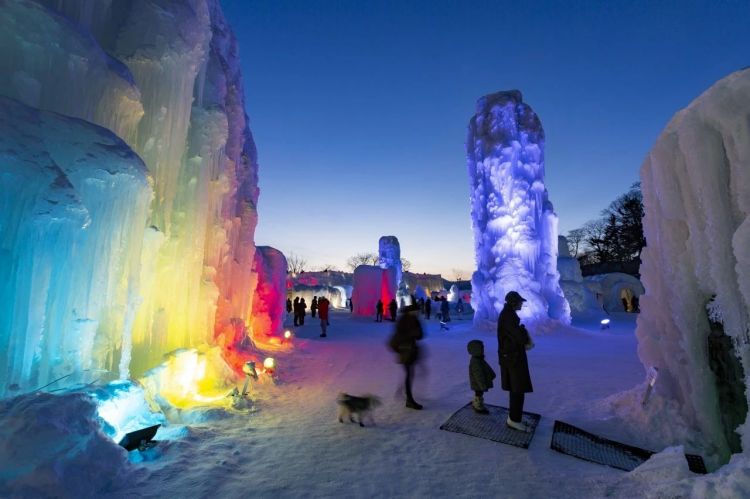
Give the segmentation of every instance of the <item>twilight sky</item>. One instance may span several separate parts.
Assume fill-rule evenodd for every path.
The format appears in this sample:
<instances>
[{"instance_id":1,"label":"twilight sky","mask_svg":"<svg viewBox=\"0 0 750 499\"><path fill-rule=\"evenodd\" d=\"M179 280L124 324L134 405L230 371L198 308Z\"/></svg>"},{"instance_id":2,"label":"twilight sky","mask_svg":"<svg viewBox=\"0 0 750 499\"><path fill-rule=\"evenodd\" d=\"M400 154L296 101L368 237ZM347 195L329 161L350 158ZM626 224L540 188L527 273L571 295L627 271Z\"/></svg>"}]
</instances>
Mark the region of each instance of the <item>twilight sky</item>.
<instances>
[{"instance_id":1,"label":"twilight sky","mask_svg":"<svg viewBox=\"0 0 750 499\"><path fill-rule=\"evenodd\" d=\"M250 125L259 151L261 197L256 242L305 257L309 268L330 263L344 270L347 257L359 252L376 251L380 235L395 235L416 272L441 273L450 279L457 268L468 278L474 266L465 147L467 125L480 95L517 88L542 121L547 137L545 152L546 183L563 234L594 217L638 178L639 167L648 151L672 115L721 78L750 64L750 2L742 0L674 1L450 1L436 0L348 1L222 0L223 9L238 38Z\"/></svg>"}]
</instances>

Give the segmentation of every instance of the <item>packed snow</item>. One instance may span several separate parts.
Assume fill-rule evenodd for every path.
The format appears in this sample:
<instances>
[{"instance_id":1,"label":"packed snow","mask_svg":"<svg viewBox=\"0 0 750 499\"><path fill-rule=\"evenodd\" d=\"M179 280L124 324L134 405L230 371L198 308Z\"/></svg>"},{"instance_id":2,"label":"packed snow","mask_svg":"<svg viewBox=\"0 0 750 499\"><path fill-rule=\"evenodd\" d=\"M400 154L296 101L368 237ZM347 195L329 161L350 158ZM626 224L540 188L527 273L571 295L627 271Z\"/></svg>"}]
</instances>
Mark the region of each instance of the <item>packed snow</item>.
<instances>
[{"instance_id":1,"label":"packed snow","mask_svg":"<svg viewBox=\"0 0 750 499\"><path fill-rule=\"evenodd\" d=\"M532 331L537 346L528 354L535 391L527 396L526 410L543 414L529 450L439 430L439 426L474 396L469 387L467 341L481 338L490 364L497 366L495 332L474 330L469 317L452 321L450 331L440 331L437 321L424 322L427 338L422 342L426 357L417 372L414 392L424 411L406 410L401 386L403 373L386 344L393 325L334 311L327 338L320 338L317 320L295 329L294 351L278 356L277 382L250 385L253 404L250 410L215 409L186 413L160 431L156 448L127 454L110 440L109 448L97 429L89 426L85 438L97 442L97 453L65 455L71 439L82 439L78 426L91 424L77 420L59 431L60 450L48 450L48 459L60 459L63 472L35 485L34 492L40 497L57 495L64 484L84 482L65 465L65 459L81 459L79 473L88 473L85 459L109 470L112 480L90 480L80 494L107 492L110 496L177 497L220 496L293 497L473 497L486 496L578 498L585 497L701 497L704 491L713 491L716 497L739 497L750 492L750 461L741 455L713 475L699 476L688 471L682 452L671 448L684 442L654 433L640 432L628 425L610 395L645 384L643 369L636 355L635 314L613 314L611 328L602 331L595 321L559 327L550 334ZM658 454L631 473L583 461L549 449L553 420L560 419L603 436L664 453ZM28 447L44 447L41 434L36 441L33 427L22 427L16 407L28 405L35 395L5 401L0 409L0 428L24 435L26 445L3 446L3 462L17 463L5 473L1 492L10 495L28 490L30 468L23 467L37 461L22 450ZM336 422L338 392L379 395L385 403L373 412L375 424L364 427ZM485 396L487 403L507 406L507 394L496 387ZM61 397L55 406L65 422L72 418L65 401L77 394ZM77 417L94 419L90 409Z\"/></svg>"}]
</instances>

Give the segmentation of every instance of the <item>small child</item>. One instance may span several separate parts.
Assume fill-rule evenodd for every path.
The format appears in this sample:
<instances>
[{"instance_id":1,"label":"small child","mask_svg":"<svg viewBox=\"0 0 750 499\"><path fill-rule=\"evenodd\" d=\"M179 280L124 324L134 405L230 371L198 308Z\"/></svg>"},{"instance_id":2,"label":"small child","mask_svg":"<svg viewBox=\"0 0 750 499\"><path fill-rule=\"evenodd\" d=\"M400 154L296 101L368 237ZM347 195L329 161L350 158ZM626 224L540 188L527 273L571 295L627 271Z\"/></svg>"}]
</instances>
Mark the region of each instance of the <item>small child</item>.
<instances>
[{"instance_id":1,"label":"small child","mask_svg":"<svg viewBox=\"0 0 750 499\"><path fill-rule=\"evenodd\" d=\"M478 340L471 340L467 345L468 352L471 356L469 367L470 388L475 392L475 396L472 402L472 407L477 413L484 414L490 413L484 405L483 394L493 387L493 381L496 377L496 374L484 358L484 346L482 341Z\"/></svg>"}]
</instances>

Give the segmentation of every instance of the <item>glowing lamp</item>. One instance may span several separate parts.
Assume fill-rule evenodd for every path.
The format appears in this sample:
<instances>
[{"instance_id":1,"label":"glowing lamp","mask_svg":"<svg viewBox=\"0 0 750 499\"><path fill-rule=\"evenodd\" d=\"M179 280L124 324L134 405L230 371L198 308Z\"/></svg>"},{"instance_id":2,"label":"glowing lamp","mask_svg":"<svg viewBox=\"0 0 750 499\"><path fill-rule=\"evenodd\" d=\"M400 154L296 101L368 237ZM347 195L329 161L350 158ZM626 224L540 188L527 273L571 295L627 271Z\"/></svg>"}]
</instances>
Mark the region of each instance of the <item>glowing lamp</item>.
<instances>
[{"instance_id":1,"label":"glowing lamp","mask_svg":"<svg viewBox=\"0 0 750 499\"><path fill-rule=\"evenodd\" d=\"M602 331L603 329L607 329L609 328L610 320L609 318L605 318L600 321Z\"/></svg>"},{"instance_id":2,"label":"glowing lamp","mask_svg":"<svg viewBox=\"0 0 750 499\"><path fill-rule=\"evenodd\" d=\"M273 358L269 357L264 360L263 365L266 371L270 373L274 372L275 366L275 361Z\"/></svg>"},{"instance_id":3,"label":"glowing lamp","mask_svg":"<svg viewBox=\"0 0 750 499\"><path fill-rule=\"evenodd\" d=\"M284 333L284 338L288 340L290 339L292 335L291 331L287 330Z\"/></svg>"}]
</instances>

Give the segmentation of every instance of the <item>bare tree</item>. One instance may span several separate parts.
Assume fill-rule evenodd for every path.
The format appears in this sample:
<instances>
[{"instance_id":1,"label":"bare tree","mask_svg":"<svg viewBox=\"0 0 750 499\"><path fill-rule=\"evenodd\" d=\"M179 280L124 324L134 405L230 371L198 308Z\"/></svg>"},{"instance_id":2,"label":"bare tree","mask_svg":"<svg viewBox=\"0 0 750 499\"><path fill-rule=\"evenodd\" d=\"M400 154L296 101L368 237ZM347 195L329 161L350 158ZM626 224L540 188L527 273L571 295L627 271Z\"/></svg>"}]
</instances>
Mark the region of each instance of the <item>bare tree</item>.
<instances>
[{"instance_id":1,"label":"bare tree","mask_svg":"<svg viewBox=\"0 0 750 499\"><path fill-rule=\"evenodd\" d=\"M288 272L293 275L297 275L304 271L304 267L307 265L307 261L302 257L292 252L291 251L287 259Z\"/></svg>"},{"instance_id":2,"label":"bare tree","mask_svg":"<svg viewBox=\"0 0 750 499\"><path fill-rule=\"evenodd\" d=\"M566 237L568 244L569 249L575 259L578 257L579 249L581 243L585 242L586 238L586 232L583 228L580 228L569 231Z\"/></svg>"},{"instance_id":3,"label":"bare tree","mask_svg":"<svg viewBox=\"0 0 750 499\"><path fill-rule=\"evenodd\" d=\"M453 278L456 281L460 281L464 280L464 275L465 277L466 273L463 269L454 268L450 270L452 270Z\"/></svg>"},{"instance_id":4,"label":"bare tree","mask_svg":"<svg viewBox=\"0 0 750 499\"><path fill-rule=\"evenodd\" d=\"M402 269L403 272L407 272L410 270L411 266L411 262L405 258L403 257L401 257L401 261Z\"/></svg>"},{"instance_id":5,"label":"bare tree","mask_svg":"<svg viewBox=\"0 0 750 499\"><path fill-rule=\"evenodd\" d=\"M378 263L379 257L377 253L369 252L362 252L364 253L359 253L351 257L347 260L347 265L353 272L359 265L375 265Z\"/></svg>"}]
</instances>

